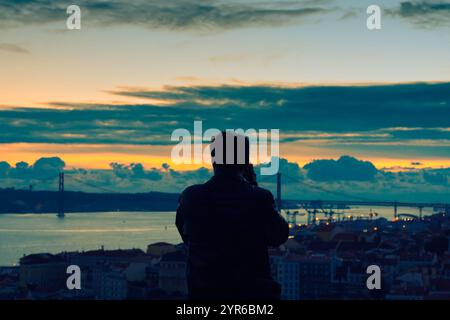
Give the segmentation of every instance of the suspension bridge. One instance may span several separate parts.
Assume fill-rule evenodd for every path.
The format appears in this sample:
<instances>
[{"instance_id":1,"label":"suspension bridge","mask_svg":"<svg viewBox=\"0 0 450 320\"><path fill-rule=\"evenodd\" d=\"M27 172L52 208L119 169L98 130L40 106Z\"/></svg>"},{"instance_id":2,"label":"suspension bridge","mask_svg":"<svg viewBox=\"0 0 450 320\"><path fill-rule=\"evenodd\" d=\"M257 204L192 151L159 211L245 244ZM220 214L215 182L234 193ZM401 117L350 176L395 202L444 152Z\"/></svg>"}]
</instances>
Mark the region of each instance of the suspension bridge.
<instances>
[{"instance_id":1,"label":"suspension bridge","mask_svg":"<svg viewBox=\"0 0 450 320\"><path fill-rule=\"evenodd\" d=\"M395 220L404 217L410 219L423 219L423 210L430 207L434 210L450 214L450 204L444 203L403 202L399 201L387 201L372 199L334 190L327 189L317 184L313 184L307 181L294 178L289 175L280 172L276 174L277 192L277 206L280 211L284 211L288 222L295 225L297 216L307 215L307 224L314 224L318 219L317 215L322 215L328 220L332 220L336 217L337 220L344 218L344 210L354 207L366 206L373 207L389 207L393 208L393 216ZM282 185L282 178L302 186L307 189L313 190L346 200L318 200L282 199L281 193ZM418 210L418 215L403 213L399 213L399 207L414 209ZM259 181L259 183L269 182L273 176L268 176ZM371 211L366 216L370 219L379 214Z\"/></svg>"},{"instance_id":2,"label":"suspension bridge","mask_svg":"<svg viewBox=\"0 0 450 320\"><path fill-rule=\"evenodd\" d=\"M446 203L398 202L400 201L386 201L368 198L357 195L334 190L330 190L319 184L314 184L303 179L294 178L284 173L280 172L275 175L260 177L258 180L259 185L266 187L276 184L276 204L279 211L284 213L289 223L296 224L297 216L302 216L307 215L307 224L313 224L318 220L318 216L322 216L329 220L345 218L344 211L353 207L365 206L374 207L392 207L394 219L405 217L413 219L417 218L422 220L423 214L423 209L428 208L448 214L450 214L450 204ZM122 194L124 193L78 178L75 173L67 172L60 172L58 176L58 210L57 215L61 218L65 216L64 203L64 198L66 178L69 178L70 184L90 190L97 193L116 194ZM297 185L301 188L309 190L314 190L333 197L346 200L292 199L282 199L282 184L283 180L285 184L292 183ZM411 208L418 211L418 215L397 212L401 208ZM370 212L367 217L371 218L378 214ZM57 177L52 177L44 180L53 180Z\"/></svg>"}]
</instances>

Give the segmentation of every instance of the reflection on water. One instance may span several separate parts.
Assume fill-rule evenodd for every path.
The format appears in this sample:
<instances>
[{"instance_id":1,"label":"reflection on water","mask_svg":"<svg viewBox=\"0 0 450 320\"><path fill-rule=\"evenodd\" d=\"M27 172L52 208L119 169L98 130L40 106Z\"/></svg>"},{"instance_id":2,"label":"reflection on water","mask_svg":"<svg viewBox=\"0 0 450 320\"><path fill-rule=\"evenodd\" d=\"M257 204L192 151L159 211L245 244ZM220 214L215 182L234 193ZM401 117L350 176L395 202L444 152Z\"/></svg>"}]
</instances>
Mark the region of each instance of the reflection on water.
<instances>
[{"instance_id":1,"label":"reflection on water","mask_svg":"<svg viewBox=\"0 0 450 320\"><path fill-rule=\"evenodd\" d=\"M98 249L103 245L106 249L129 248L140 248L145 250L147 245L154 242L163 241L177 244L181 241L174 225L175 217L175 212L122 212L118 213L70 213L63 219L58 218L53 214L12 214L0 215L0 265L14 265L25 254L44 252L57 253L63 251L68 251Z\"/></svg>"}]
</instances>

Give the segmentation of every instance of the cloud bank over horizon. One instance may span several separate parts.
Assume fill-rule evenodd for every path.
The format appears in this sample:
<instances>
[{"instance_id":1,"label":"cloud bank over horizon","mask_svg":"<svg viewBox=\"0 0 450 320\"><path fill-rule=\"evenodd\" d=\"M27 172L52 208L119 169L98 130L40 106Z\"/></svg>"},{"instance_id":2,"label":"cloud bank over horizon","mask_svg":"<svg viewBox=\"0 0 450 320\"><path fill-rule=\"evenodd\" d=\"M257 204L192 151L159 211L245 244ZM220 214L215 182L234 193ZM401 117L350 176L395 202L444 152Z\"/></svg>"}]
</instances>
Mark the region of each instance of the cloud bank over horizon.
<instances>
[{"instance_id":1,"label":"cloud bank over horizon","mask_svg":"<svg viewBox=\"0 0 450 320\"><path fill-rule=\"evenodd\" d=\"M285 159L280 159L280 169L283 181L283 198L288 199L359 200L427 202L450 202L450 168L434 169L421 169L399 172L392 172L376 169L370 162L362 161L350 156L343 156L336 160L322 159L313 161L302 167ZM211 177L212 173L210 169L200 168L196 170L184 171L175 170L167 164L147 169L140 163L127 164L112 162L109 170L66 169L66 190L100 193L131 192L148 192L152 191L178 193L189 185L203 183ZM12 165L4 161L0 162L0 188L12 187L27 189L31 185L37 190L57 190L58 173L66 167L64 161L57 157L38 159L33 165L23 162ZM257 176L261 186L275 192L275 176Z\"/></svg>"}]
</instances>

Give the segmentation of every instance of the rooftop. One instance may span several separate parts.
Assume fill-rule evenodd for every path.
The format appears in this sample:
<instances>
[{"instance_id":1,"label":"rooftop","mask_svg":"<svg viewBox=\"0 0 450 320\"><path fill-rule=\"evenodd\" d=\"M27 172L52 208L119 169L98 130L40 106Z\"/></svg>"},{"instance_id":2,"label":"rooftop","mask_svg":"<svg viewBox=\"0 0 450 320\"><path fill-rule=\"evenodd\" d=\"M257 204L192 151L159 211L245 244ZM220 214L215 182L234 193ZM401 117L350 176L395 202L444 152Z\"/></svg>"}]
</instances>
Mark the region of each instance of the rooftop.
<instances>
[{"instance_id":1,"label":"rooftop","mask_svg":"<svg viewBox=\"0 0 450 320\"><path fill-rule=\"evenodd\" d=\"M116 257L133 257L142 256L146 254L140 249L126 249L106 250L100 249L98 250L94 250L88 251L81 253L82 255L91 256L97 256Z\"/></svg>"},{"instance_id":2,"label":"rooftop","mask_svg":"<svg viewBox=\"0 0 450 320\"><path fill-rule=\"evenodd\" d=\"M20 264L23 265L40 264L49 263L64 262L64 260L61 255L55 255L48 253L40 253L38 254L32 254L25 256L20 259Z\"/></svg>"}]
</instances>

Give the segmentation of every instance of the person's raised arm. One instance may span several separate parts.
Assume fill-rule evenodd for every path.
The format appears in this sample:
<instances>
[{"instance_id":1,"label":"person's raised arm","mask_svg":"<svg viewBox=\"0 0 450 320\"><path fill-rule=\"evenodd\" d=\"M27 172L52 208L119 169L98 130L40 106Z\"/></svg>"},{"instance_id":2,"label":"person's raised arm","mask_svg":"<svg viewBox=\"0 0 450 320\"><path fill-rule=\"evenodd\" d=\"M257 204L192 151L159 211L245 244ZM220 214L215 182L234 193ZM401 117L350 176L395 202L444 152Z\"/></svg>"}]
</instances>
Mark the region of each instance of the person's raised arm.
<instances>
[{"instance_id":1,"label":"person's raised arm","mask_svg":"<svg viewBox=\"0 0 450 320\"><path fill-rule=\"evenodd\" d=\"M184 243L187 243L188 239L186 234L185 231L186 230L185 225L185 219L186 213L188 209L187 208L186 199L185 201L184 193L182 193L179 198L178 203L178 207L176 213L176 219L175 223L179 233Z\"/></svg>"},{"instance_id":2,"label":"person's raised arm","mask_svg":"<svg viewBox=\"0 0 450 320\"><path fill-rule=\"evenodd\" d=\"M283 217L279 214L276 208L275 203L273 196L270 192L267 192L265 196L264 206L264 210L266 214L266 234L267 244L270 246L278 246L284 243L288 239L289 235L289 227L287 223Z\"/></svg>"}]
</instances>

